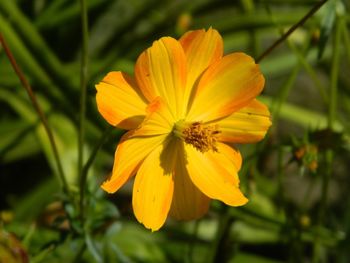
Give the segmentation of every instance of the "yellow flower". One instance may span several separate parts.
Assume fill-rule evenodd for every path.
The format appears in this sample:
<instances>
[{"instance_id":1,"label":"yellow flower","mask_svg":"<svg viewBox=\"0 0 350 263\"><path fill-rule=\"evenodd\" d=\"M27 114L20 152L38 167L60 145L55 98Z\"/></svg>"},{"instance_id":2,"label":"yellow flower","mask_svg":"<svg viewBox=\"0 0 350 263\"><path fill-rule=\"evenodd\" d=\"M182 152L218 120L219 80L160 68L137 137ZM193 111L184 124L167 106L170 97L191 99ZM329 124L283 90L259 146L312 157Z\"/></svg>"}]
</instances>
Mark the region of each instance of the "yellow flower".
<instances>
[{"instance_id":1,"label":"yellow flower","mask_svg":"<svg viewBox=\"0 0 350 263\"><path fill-rule=\"evenodd\" d=\"M179 40L169 37L161 38L139 56L135 68L135 78L121 72L110 72L97 86L97 104L99 112L111 125L130 131L123 136L116 150L112 176L100 186L109 193L114 193L127 181L136 174L133 189L132 201L134 213L138 221L154 231L159 229L164 223L168 215L180 220L196 219L204 215L208 210L210 199L217 199L231 206L242 206L249 200L240 192L238 173L242 161L240 153L229 143L250 143L259 141L264 137L268 128L271 124L269 111L265 105L254 98L262 92L264 84L264 78L257 65L251 57L243 53L233 53L223 57L223 42L219 33L211 27L208 31L198 30L185 33Z\"/></svg>"}]
</instances>

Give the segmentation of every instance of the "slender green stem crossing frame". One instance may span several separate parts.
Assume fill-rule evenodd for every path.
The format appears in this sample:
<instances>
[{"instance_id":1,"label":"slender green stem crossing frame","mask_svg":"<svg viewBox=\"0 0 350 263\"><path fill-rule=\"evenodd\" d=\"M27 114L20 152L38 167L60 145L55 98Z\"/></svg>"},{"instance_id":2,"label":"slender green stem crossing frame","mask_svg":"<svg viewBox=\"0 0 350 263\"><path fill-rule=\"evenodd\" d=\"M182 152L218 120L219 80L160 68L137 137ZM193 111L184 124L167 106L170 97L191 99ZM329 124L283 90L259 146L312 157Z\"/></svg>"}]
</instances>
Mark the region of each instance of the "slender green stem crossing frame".
<instances>
[{"instance_id":1,"label":"slender green stem crossing frame","mask_svg":"<svg viewBox=\"0 0 350 263\"><path fill-rule=\"evenodd\" d=\"M87 85L88 65L88 23L87 6L85 0L80 0L81 17L82 35L81 65L80 74L80 100L79 123L78 146L78 172L80 180L80 202L79 204L81 221L84 219L84 202L86 183L87 176L87 172L83 174L84 150L83 148L84 146L85 126L86 100Z\"/></svg>"},{"instance_id":2,"label":"slender green stem crossing frame","mask_svg":"<svg viewBox=\"0 0 350 263\"><path fill-rule=\"evenodd\" d=\"M57 172L64 192L69 196L69 189L61 162L56 144L53 133L50 127L46 117L38 102L36 97L30 85L18 64L6 42L5 38L4 38L0 32L0 42L3 47L6 54L15 72L19 78L22 85L26 90L33 105L35 110L37 113L41 121L48 136L51 146L57 167Z\"/></svg>"},{"instance_id":3,"label":"slender green stem crossing frame","mask_svg":"<svg viewBox=\"0 0 350 263\"><path fill-rule=\"evenodd\" d=\"M322 0L313 7L299 22L294 25L284 34L266 50L256 59L257 64L258 63L263 59L270 53L279 45L287 39L295 30L301 26L320 8L329 0Z\"/></svg>"}]
</instances>

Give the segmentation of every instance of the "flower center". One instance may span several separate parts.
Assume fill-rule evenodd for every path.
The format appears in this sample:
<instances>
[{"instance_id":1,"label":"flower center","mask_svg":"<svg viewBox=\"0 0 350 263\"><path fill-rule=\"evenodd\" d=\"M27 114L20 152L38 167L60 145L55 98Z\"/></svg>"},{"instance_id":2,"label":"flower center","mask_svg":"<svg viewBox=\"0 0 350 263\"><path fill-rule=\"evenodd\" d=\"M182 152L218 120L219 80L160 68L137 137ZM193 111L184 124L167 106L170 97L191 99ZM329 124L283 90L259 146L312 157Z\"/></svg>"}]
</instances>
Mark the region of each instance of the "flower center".
<instances>
[{"instance_id":1,"label":"flower center","mask_svg":"<svg viewBox=\"0 0 350 263\"><path fill-rule=\"evenodd\" d=\"M183 140L185 143L190 144L202 153L206 152L210 150L217 151L217 146L216 146L218 138L217 137L220 132L217 125L204 125L200 122L187 123L181 119L180 121L176 122L174 126L173 133L175 136Z\"/></svg>"}]
</instances>

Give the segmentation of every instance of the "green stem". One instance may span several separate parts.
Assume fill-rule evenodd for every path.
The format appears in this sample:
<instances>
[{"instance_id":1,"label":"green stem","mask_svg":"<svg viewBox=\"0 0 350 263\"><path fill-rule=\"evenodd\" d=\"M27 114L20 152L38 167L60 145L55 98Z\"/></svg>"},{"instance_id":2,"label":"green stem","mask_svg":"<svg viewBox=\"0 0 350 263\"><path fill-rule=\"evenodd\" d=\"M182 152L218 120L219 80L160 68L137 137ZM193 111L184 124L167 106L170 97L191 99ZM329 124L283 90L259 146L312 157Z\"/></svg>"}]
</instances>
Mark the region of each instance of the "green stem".
<instances>
[{"instance_id":1,"label":"green stem","mask_svg":"<svg viewBox=\"0 0 350 263\"><path fill-rule=\"evenodd\" d=\"M308 45L303 51L299 51L297 47L295 46L293 42L292 42L288 40L286 42L288 46L294 53L298 59L299 63L297 67L296 66L294 70L295 78L298 70L298 69L301 65L303 66L311 78L314 82L316 87L317 87L322 98L325 103L328 103L328 98L324 87L321 83L317 77L317 75L313 69L308 62L306 58L309 49ZM275 24L279 29L281 35L283 35L283 30L277 22L269 7L270 6L266 6L267 10Z\"/></svg>"},{"instance_id":2,"label":"green stem","mask_svg":"<svg viewBox=\"0 0 350 263\"><path fill-rule=\"evenodd\" d=\"M80 183L82 184L80 185L81 189L85 189L86 182L87 180L87 176L89 169L91 166L98 152L109 136L114 127L110 126L105 131L102 135L99 141L96 145L92 152L83 168L82 169ZM80 212L84 211L84 210L85 190L84 190L80 192L81 196L80 197ZM84 215L83 213L82 216Z\"/></svg>"},{"instance_id":3,"label":"green stem","mask_svg":"<svg viewBox=\"0 0 350 263\"><path fill-rule=\"evenodd\" d=\"M86 248L86 242L82 242L81 246L80 247L76 253L75 256L72 261L74 263L78 263L82 261L82 259L81 259L83 255Z\"/></svg>"},{"instance_id":4,"label":"green stem","mask_svg":"<svg viewBox=\"0 0 350 263\"><path fill-rule=\"evenodd\" d=\"M333 130L336 117L337 97L337 90L338 80L339 66L340 44L341 30L340 23L342 18L338 18L336 24L334 43L332 62L331 76L330 91L330 99L329 106L328 123L329 129Z\"/></svg>"},{"instance_id":5,"label":"green stem","mask_svg":"<svg viewBox=\"0 0 350 263\"><path fill-rule=\"evenodd\" d=\"M87 82L88 60L88 21L86 1L84 0L80 0L81 17L82 35L82 46L81 57L80 80L80 100L79 123L78 146L78 174L80 177L80 216L83 221L84 215L84 194L86 183L86 176L83 176L82 169L83 171L83 162L84 158L83 153L84 140L85 130L84 128L85 124L86 100Z\"/></svg>"},{"instance_id":6,"label":"green stem","mask_svg":"<svg viewBox=\"0 0 350 263\"><path fill-rule=\"evenodd\" d=\"M227 261L227 257L226 253L227 245L229 238L230 234L230 230L233 223L233 219L230 214L229 209L229 208L225 206L222 209L217 231L214 242L213 246L213 250L211 252L210 258L209 262L225 262Z\"/></svg>"},{"instance_id":7,"label":"green stem","mask_svg":"<svg viewBox=\"0 0 350 263\"><path fill-rule=\"evenodd\" d=\"M193 229L193 233L192 234L188 240L187 250L186 255L185 261L186 263L190 263L194 261L193 258L194 251L195 245L197 238L199 228L200 220L196 220L194 223Z\"/></svg>"},{"instance_id":8,"label":"green stem","mask_svg":"<svg viewBox=\"0 0 350 263\"><path fill-rule=\"evenodd\" d=\"M325 104L328 104L328 97L325 91L326 90L323 84L322 84L317 76L317 74L314 69L307 60L306 58L306 54L301 53L295 46L291 41L287 41L287 43L289 47L294 53L297 57L299 61L302 65L310 77L313 81L315 85L319 92L319 93L323 100Z\"/></svg>"},{"instance_id":9,"label":"green stem","mask_svg":"<svg viewBox=\"0 0 350 263\"><path fill-rule=\"evenodd\" d=\"M69 90L74 90L75 86L71 79L68 76L67 71L55 54L52 51L31 21L24 15L18 7L15 1L0 1L0 10L6 15L11 16L11 21L12 29L15 29L15 32L22 36L27 48L34 54L39 63L53 80L57 83L62 87L69 87ZM74 96L65 96L66 100L72 98L71 103L73 100ZM63 94L61 95L66 95L68 88L65 93L61 91L63 89L57 89Z\"/></svg>"},{"instance_id":10,"label":"green stem","mask_svg":"<svg viewBox=\"0 0 350 263\"><path fill-rule=\"evenodd\" d=\"M330 94L329 108L328 117L328 128L331 133L333 130L336 117L337 95L338 78L339 68L340 43L341 35L341 28L340 23L342 18L338 16L335 26L336 26L333 47L333 52L331 73ZM332 149L328 149L325 153L326 167L325 171L323 175L322 187L321 192L320 207L318 212L317 223L318 228L321 228L324 223L327 206L328 195L329 183L332 173L332 165L334 157L334 153ZM318 234L316 236L313 249L313 263L319 262L321 246Z\"/></svg>"},{"instance_id":11,"label":"green stem","mask_svg":"<svg viewBox=\"0 0 350 263\"><path fill-rule=\"evenodd\" d=\"M270 53L278 46L290 36L296 29L304 24L320 7L328 1L326 0L322 0L313 7L299 22L295 24L284 34L266 50L256 59L257 64L258 63L263 59Z\"/></svg>"},{"instance_id":12,"label":"green stem","mask_svg":"<svg viewBox=\"0 0 350 263\"><path fill-rule=\"evenodd\" d=\"M259 52L260 48L259 40L257 34L257 30L253 28L249 30L250 45L250 49L251 47L253 57L256 57L260 51ZM241 4L244 10L247 15L254 15L255 11L255 7L254 2L253 0L241 0Z\"/></svg>"},{"instance_id":13,"label":"green stem","mask_svg":"<svg viewBox=\"0 0 350 263\"><path fill-rule=\"evenodd\" d=\"M63 188L63 190L69 197L69 189L58 152L54 137L49 125L46 117L40 106L32 89L23 73L21 69L18 65L13 55L4 38L0 32L0 41L7 56L15 72L19 78L22 85L26 90L33 105L41 121L48 136L53 152L54 156L57 166L57 170L59 178Z\"/></svg>"},{"instance_id":14,"label":"green stem","mask_svg":"<svg viewBox=\"0 0 350 263\"><path fill-rule=\"evenodd\" d=\"M273 119L275 123L273 125L278 126L276 124L279 118L282 105L285 103L289 95L291 89L295 83L296 78L301 68L301 63L299 62L294 68L290 75L284 84L283 84L281 90L280 88L279 94L273 102L272 107L271 105Z\"/></svg>"},{"instance_id":15,"label":"green stem","mask_svg":"<svg viewBox=\"0 0 350 263\"><path fill-rule=\"evenodd\" d=\"M278 163L277 170L277 178L278 188L279 204L283 211L286 207L285 202L285 191L283 182L284 178L284 174L285 168L283 164L284 158L284 148L282 147L281 146L278 150L277 165Z\"/></svg>"},{"instance_id":16,"label":"green stem","mask_svg":"<svg viewBox=\"0 0 350 263\"><path fill-rule=\"evenodd\" d=\"M347 28L347 25L345 19L341 19L341 21L340 22L343 33L344 42L345 42L344 46L346 53L348 61L349 64L350 62L350 39L349 32Z\"/></svg>"}]
</instances>

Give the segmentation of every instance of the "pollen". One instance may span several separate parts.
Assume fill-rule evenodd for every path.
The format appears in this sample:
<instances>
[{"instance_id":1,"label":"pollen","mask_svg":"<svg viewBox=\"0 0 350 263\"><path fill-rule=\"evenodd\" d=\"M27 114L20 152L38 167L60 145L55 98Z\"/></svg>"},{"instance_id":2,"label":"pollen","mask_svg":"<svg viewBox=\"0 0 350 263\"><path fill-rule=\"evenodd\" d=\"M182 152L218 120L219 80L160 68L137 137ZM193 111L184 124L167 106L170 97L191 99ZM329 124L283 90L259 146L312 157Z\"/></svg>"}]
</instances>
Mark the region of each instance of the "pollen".
<instances>
[{"instance_id":1,"label":"pollen","mask_svg":"<svg viewBox=\"0 0 350 263\"><path fill-rule=\"evenodd\" d=\"M178 122L175 126L174 133L177 137L181 138L185 143L190 144L199 151L203 153L210 150L214 151L218 151L217 146L218 135L220 132L217 125L204 125L200 122L195 122L188 124L182 122Z\"/></svg>"}]
</instances>

